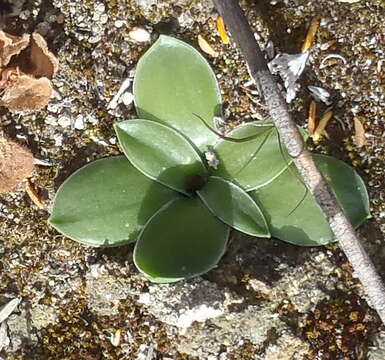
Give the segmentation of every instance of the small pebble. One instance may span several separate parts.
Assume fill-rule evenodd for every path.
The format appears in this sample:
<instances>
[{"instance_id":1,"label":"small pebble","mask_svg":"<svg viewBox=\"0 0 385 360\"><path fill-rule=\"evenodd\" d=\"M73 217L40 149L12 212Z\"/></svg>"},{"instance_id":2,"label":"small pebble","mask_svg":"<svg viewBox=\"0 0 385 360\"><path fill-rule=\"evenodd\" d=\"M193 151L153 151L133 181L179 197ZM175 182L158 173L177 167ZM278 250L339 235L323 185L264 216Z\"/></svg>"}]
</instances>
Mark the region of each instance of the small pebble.
<instances>
[{"instance_id":1,"label":"small pebble","mask_svg":"<svg viewBox=\"0 0 385 360\"><path fill-rule=\"evenodd\" d=\"M79 114L76 118L75 120L74 127L75 129L79 130L83 130L84 128L84 122L83 115Z\"/></svg>"},{"instance_id":2,"label":"small pebble","mask_svg":"<svg viewBox=\"0 0 385 360\"><path fill-rule=\"evenodd\" d=\"M134 98L133 94L129 92L125 92L120 98L120 102L127 106L131 104L134 100Z\"/></svg>"},{"instance_id":3,"label":"small pebble","mask_svg":"<svg viewBox=\"0 0 385 360\"><path fill-rule=\"evenodd\" d=\"M114 24L116 28L120 28L123 27L123 26L125 22L126 21L120 20L116 20Z\"/></svg>"},{"instance_id":4,"label":"small pebble","mask_svg":"<svg viewBox=\"0 0 385 360\"><path fill-rule=\"evenodd\" d=\"M65 128L70 126L71 124L71 119L69 117L65 116L61 116L58 121L58 123L61 127Z\"/></svg>"},{"instance_id":5,"label":"small pebble","mask_svg":"<svg viewBox=\"0 0 385 360\"><path fill-rule=\"evenodd\" d=\"M135 27L129 33L129 35L130 39L131 39L138 42L145 42L149 41L151 36L149 32L143 28Z\"/></svg>"}]
</instances>

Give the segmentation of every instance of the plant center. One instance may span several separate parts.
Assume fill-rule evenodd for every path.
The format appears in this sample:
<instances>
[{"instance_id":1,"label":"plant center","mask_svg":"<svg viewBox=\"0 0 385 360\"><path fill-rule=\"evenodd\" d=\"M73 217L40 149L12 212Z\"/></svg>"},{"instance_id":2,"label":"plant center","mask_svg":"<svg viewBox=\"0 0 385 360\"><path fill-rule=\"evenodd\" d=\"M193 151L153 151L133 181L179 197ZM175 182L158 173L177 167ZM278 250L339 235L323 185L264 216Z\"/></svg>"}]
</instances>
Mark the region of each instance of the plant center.
<instances>
[{"instance_id":1,"label":"plant center","mask_svg":"<svg viewBox=\"0 0 385 360\"><path fill-rule=\"evenodd\" d=\"M187 192L193 195L195 195L195 192L199 190L206 184L206 180L203 176L199 175L194 175L190 177L189 177L186 182L186 188L185 188Z\"/></svg>"}]
</instances>

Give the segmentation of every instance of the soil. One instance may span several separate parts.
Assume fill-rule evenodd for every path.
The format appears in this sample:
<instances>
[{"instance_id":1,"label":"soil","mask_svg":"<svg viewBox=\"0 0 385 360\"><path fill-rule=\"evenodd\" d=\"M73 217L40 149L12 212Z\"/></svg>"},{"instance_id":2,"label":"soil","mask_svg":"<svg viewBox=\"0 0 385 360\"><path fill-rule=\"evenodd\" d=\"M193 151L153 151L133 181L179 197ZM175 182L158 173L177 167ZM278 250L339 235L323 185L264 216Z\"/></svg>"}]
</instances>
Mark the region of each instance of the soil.
<instances>
[{"instance_id":1,"label":"soil","mask_svg":"<svg viewBox=\"0 0 385 360\"><path fill-rule=\"evenodd\" d=\"M121 102L115 109L109 109L108 105L126 78L133 77L138 59L162 32L186 41L199 49L197 35L202 35L219 55L214 58L204 54L216 73L223 95L224 116L228 130L238 124L268 115L262 99L250 79L242 58L232 42L224 44L217 33L214 8L210 1L102 0L28 0L14 2L21 6L14 16L5 18L4 30L14 34L41 32L60 61L59 71L53 79L55 93L46 109L36 112L17 114L0 108L0 133L31 150L37 164L30 180L47 208L41 210L31 201L22 182L13 192L0 195L0 306L17 297L22 301L6 321L9 344L0 335L0 359L14 360L115 359L352 359L385 359L385 330L374 311L368 306L361 288L338 245L316 248L300 248L277 241L246 238L234 233L228 252L217 268L203 277L220 294L226 294L233 299L230 306L221 306L222 316L195 323L186 330L169 323L147 303L140 301L144 294L156 294L159 288L172 300L174 287L156 288L137 273L132 261L132 245L109 250L84 247L64 237L46 223L56 189L74 170L95 159L120 154L113 128L114 122L136 117L133 104ZM259 42L270 61L272 44L275 53L299 53L310 22L316 15L322 19L307 67L300 81L301 88L290 107L299 125L305 127L311 96L307 85L320 86L330 93L334 116L327 128L328 137L316 144L309 141L309 147L315 151L333 155L354 166L368 185L372 217L359 230L363 243L381 274L385 279L385 188L384 184L385 76L385 3L380 0L350 2L331 0L312 2L301 0L241 1ZM362 121L366 135L366 145L358 148L354 142L354 117ZM131 40L129 33L135 27L142 27L151 33L151 41L141 43ZM318 107L319 116L328 108L321 102ZM330 53L339 55L325 60Z\"/></svg>"}]
</instances>

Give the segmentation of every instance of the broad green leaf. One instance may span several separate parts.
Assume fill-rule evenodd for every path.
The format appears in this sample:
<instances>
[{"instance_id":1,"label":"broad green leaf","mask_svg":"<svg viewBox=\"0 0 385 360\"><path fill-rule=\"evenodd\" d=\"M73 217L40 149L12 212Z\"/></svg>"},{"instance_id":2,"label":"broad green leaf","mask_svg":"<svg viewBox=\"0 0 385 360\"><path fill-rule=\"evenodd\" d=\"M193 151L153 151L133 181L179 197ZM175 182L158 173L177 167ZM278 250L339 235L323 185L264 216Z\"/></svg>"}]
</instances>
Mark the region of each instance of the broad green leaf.
<instances>
[{"instance_id":1,"label":"broad green leaf","mask_svg":"<svg viewBox=\"0 0 385 360\"><path fill-rule=\"evenodd\" d=\"M172 37L161 35L148 51L142 56L138 63L133 87L137 112L139 117L165 123L177 129L190 139L200 150L206 150L206 146L213 144L217 137L195 117L194 113L202 117L208 125L214 128L213 117L220 114L221 97L215 75L207 62L199 52L189 45Z\"/></svg>"},{"instance_id":2,"label":"broad green leaf","mask_svg":"<svg viewBox=\"0 0 385 360\"><path fill-rule=\"evenodd\" d=\"M288 156L283 144L280 148L279 140L276 129L273 125L263 125L256 123L249 123L240 126L230 132L227 136L240 139L256 135L254 139L243 142L236 142L225 140L221 140L215 145L214 150L219 162L219 167L213 174L226 179L237 182L242 188L248 191L264 186L276 178L279 174L283 172L293 160Z\"/></svg>"},{"instance_id":3,"label":"broad green leaf","mask_svg":"<svg viewBox=\"0 0 385 360\"><path fill-rule=\"evenodd\" d=\"M336 240L330 228L325 216L312 195L308 192L305 199L301 202L305 193L305 187L299 179L299 175L294 165L292 165L289 172L289 168L272 182L266 186L249 193L258 203L268 223L272 236L296 245L310 246L326 244ZM332 188L352 225L356 228L366 219L370 217L368 197L364 183L354 169L343 162L332 157L321 155L314 155L314 159Z\"/></svg>"},{"instance_id":4,"label":"broad green leaf","mask_svg":"<svg viewBox=\"0 0 385 360\"><path fill-rule=\"evenodd\" d=\"M194 182L198 180L203 181L207 175L207 171L199 155L192 145L180 134L172 128L150 120L135 119L125 121L115 124L115 129L120 143L126 156L133 165L146 176L182 193L187 194L195 188Z\"/></svg>"},{"instance_id":5,"label":"broad green leaf","mask_svg":"<svg viewBox=\"0 0 385 360\"><path fill-rule=\"evenodd\" d=\"M201 199L212 212L217 217L230 226L240 231L250 235L262 237L269 237L270 233L265 219L261 211L255 202L243 189L231 182L221 178L215 177L210 177L208 181L203 188L197 191L197 193Z\"/></svg>"},{"instance_id":6,"label":"broad green leaf","mask_svg":"<svg viewBox=\"0 0 385 360\"><path fill-rule=\"evenodd\" d=\"M154 215L145 226L137 242L134 253L134 260L137 267L142 272L151 280L155 282L171 282L200 275L215 267L225 251L229 232L229 227L213 216L199 198L181 198L167 204Z\"/></svg>"},{"instance_id":7,"label":"broad green leaf","mask_svg":"<svg viewBox=\"0 0 385 360\"><path fill-rule=\"evenodd\" d=\"M369 199L365 184L359 175L353 168L342 161L332 157L324 155L314 155L315 159L327 182L331 185L338 202L340 203L354 228L356 228L362 224L365 220L371 217Z\"/></svg>"},{"instance_id":8,"label":"broad green leaf","mask_svg":"<svg viewBox=\"0 0 385 360\"><path fill-rule=\"evenodd\" d=\"M53 211L48 222L60 232L72 239L91 246L116 246L125 244L136 240L145 223L156 211L169 201L178 197L177 193L147 178L134 168L124 156L119 156L98 160L84 166L69 177L60 187L55 197Z\"/></svg>"}]
</instances>

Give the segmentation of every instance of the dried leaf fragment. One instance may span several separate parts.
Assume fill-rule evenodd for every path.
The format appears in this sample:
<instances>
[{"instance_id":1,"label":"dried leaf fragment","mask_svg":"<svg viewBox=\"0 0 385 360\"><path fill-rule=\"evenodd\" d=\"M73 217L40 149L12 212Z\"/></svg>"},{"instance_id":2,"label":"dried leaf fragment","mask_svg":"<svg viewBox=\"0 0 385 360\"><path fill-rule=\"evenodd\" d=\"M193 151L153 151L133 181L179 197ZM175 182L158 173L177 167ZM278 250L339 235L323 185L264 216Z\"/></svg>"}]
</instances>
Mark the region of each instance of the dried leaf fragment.
<instances>
[{"instance_id":1,"label":"dried leaf fragment","mask_svg":"<svg viewBox=\"0 0 385 360\"><path fill-rule=\"evenodd\" d=\"M327 111L322 117L317 127L314 132L312 137L315 142L319 141L322 136L324 135L325 129L327 125L331 119L333 115L333 112L331 111Z\"/></svg>"},{"instance_id":2,"label":"dried leaf fragment","mask_svg":"<svg viewBox=\"0 0 385 360\"><path fill-rule=\"evenodd\" d=\"M365 130L363 125L361 121L356 116L354 119L354 126L355 134L353 137L355 143L357 147L361 148L362 147L365 145L367 140L365 134Z\"/></svg>"},{"instance_id":3,"label":"dried leaf fragment","mask_svg":"<svg viewBox=\"0 0 385 360\"><path fill-rule=\"evenodd\" d=\"M309 136L313 136L316 126L316 102L314 101L312 101L309 108L308 123L308 130Z\"/></svg>"},{"instance_id":4,"label":"dried leaf fragment","mask_svg":"<svg viewBox=\"0 0 385 360\"><path fill-rule=\"evenodd\" d=\"M218 56L218 54L206 40L200 35L198 35L198 43L201 50L211 56L216 57Z\"/></svg>"},{"instance_id":5,"label":"dried leaf fragment","mask_svg":"<svg viewBox=\"0 0 385 360\"><path fill-rule=\"evenodd\" d=\"M208 151L204 153L206 159L209 166L215 169L217 169L220 163L214 152L210 151Z\"/></svg>"},{"instance_id":6,"label":"dried leaf fragment","mask_svg":"<svg viewBox=\"0 0 385 360\"><path fill-rule=\"evenodd\" d=\"M30 180L28 178L26 185L26 191L28 195L34 204L40 209L44 209L45 207L45 205L43 201L39 195L38 194L34 186Z\"/></svg>"},{"instance_id":7,"label":"dried leaf fragment","mask_svg":"<svg viewBox=\"0 0 385 360\"><path fill-rule=\"evenodd\" d=\"M1 351L6 348L10 345L10 340L8 336L6 322L2 322L1 324L0 322L0 351Z\"/></svg>"},{"instance_id":8,"label":"dried leaf fragment","mask_svg":"<svg viewBox=\"0 0 385 360\"><path fill-rule=\"evenodd\" d=\"M32 154L27 149L13 141L2 137L0 137L0 193L5 193L12 190L24 179L30 176L34 168L34 160Z\"/></svg>"},{"instance_id":9,"label":"dried leaf fragment","mask_svg":"<svg viewBox=\"0 0 385 360\"><path fill-rule=\"evenodd\" d=\"M318 17L316 17L312 19L309 29L301 50L303 52L305 52L309 50L313 44L315 36L316 33L320 24L320 18Z\"/></svg>"},{"instance_id":10,"label":"dried leaf fragment","mask_svg":"<svg viewBox=\"0 0 385 360\"><path fill-rule=\"evenodd\" d=\"M112 333L111 340L111 344L116 347L120 345L121 339L121 331L119 328L113 335Z\"/></svg>"},{"instance_id":11,"label":"dried leaf fragment","mask_svg":"<svg viewBox=\"0 0 385 360\"><path fill-rule=\"evenodd\" d=\"M10 86L6 87L0 101L0 105L7 107L10 111L24 111L37 110L41 109L47 105L52 94L52 86L50 80L44 77L37 79L27 75L23 74L15 79Z\"/></svg>"},{"instance_id":12,"label":"dried leaf fragment","mask_svg":"<svg viewBox=\"0 0 385 360\"><path fill-rule=\"evenodd\" d=\"M308 86L308 88L310 91L314 99L318 100L317 101L325 103L326 105L330 105L332 103L330 100L330 93L326 90L320 87L314 86Z\"/></svg>"},{"instance_id":13,"label":"dried leaf fragment","mask_svg":"<svg viewBox=\"0 0 385 360\"><path fill-rule=\"evenodd\" d=\"M284 81L284 84L287 91L286 98L286 102L289 103L295 98L297 91L300 86L297 82L301 75L305 69L310 53L309 51L304 53L294 54L287 54L285 53L277 55L273 60L268 63L268 67L273 74L279 73Z\"/></svg>"},{"instance_id":14,"label":"dried leaf fragment","mask_svg":"<svg viewBox=\"0 0 385 360\"><path fill-rule=\"evenodd\" d=\"M223 19L223 17L222 16L218 16L216 20L217 29L220 37L222 41L224 44L228 44L230 41L228 36L227 33Z\"/></svg>"},{"instance_id":15,"label":"dried leaf fragment","mask_svg":"<svg viewBox=\"0 0 385 360\"><path fill-rule=\"evenodd\" d=\"M7 319L12 313L19 304L21 300L20 298L14 298L6 304L0 309L0 323Z\"/></svg>"},{"instance_id":16,"label":"dried leaf fragment","mask_svg":"<svg viewBox=\"0 0 385 360\"><path fill-rule=\"evenodd\" d=\"M27 34L23 34L22 36L17 36L6 33L4 31L0 31L0 68L8 65L9 62L14 55L17 55L28 46L31 37Z\"/></svg>"},{"instance_id":17,"label":"dried leaf fragment","mask_svg":"<svg viewBox=\"0 0 385 360\"><path fill-rule=\"evenodd\" d=\"M319 68L322 69L323 69L329 66L330 65L334 65L335 63L328 64L328 60L331 59L340 59L343 63L345 65L347 64L347 60L341 55L339 54L333 53L328 55L322 60Z\"/></svg>"},{"instance_id":18,"label":"dried leaf fragment","mask_svg":"<svg viewBox=\"0 0 385 360\"><path fill-rule=\"evenodd\" d=\"M121 97L129 87L132 81L132 79L130 78L126 78L122 83L118 91L113 98L109 103L107 107L107 109L115 109L118 105Z\"/></svg>"},{"instance_id":19,"label":"dried leaf fragment","mask_svg":"<svg viewBox=\"0 0 385 360\"><path fill-rule=\"evenodd\" d=\"M52 93L52 87L49 79L52 78L58 69L58 61L54 55L50 52L44 39L39 33L33 33L32 36L25 34L21 37L13 35L0 31L0 89L1 91L0 106L4 106L13 111L25 111L38 110L46 106ZM12 67L8 66L11 60L12 60Z\"/></svg>"},{"instance_id":20,"label":"dried leaf fragment","mask_svg":"<svg viewBox=\"0 0 385 360\"><path fill-rule=\"evenodd\" d=\"M49 51L47 44L44 38L38 33L33 33L31 38L28 57L27 65L26 69L22 69L23 71L36 77L46 77L50 79L54 76L58 69L58 61L51 51Z\"/></svg>"}]
</instances>

